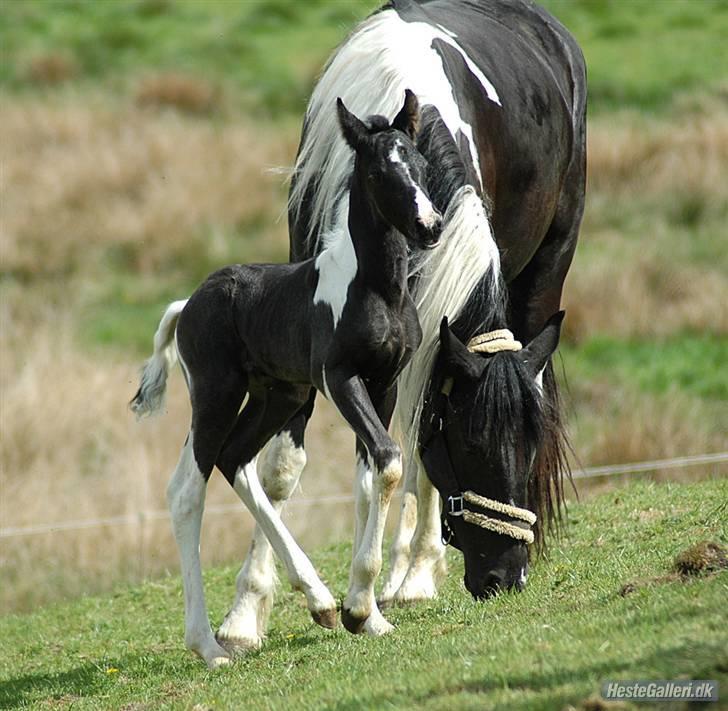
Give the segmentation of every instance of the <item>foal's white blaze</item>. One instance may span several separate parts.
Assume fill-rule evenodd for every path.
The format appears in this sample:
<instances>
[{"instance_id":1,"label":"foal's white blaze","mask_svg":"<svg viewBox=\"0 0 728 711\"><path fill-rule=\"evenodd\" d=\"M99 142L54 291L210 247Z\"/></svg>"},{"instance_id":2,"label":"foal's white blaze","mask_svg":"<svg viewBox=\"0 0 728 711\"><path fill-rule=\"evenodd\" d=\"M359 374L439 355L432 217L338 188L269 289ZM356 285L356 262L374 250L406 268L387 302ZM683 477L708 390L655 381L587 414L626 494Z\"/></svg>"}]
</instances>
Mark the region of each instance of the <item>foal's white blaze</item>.
<instances>
[{"instance_id":1,"label":"foal's white blaze","mask_svg":"<svg viewBox=\"0 0 728 711\"><path fill-rule=\"evenodd\" d=\"M352 241L348 232L348 199L346 208L338 211L336 230L342 232L342 238L331 238L328 245L316 259L315 266L318 273L318 281L313 298L313 304L325 303L331 308L334 330L340 320L346 303L349 286L356 276L358 265Z\"/></svg>"},{"instance_id":2,"label":"foal's white blaze","mask_svg":"<svg viewBox=\"0 0 728 711\"><path fill-rule=\"evenodd\" d=\"M409 166L402 159L399 149L401 144L396 142L389 156L391 162L402 165L411 186L415 192L415 201L417 208L417 219L426 227L431 227L438 220L438 215L431 202L427 197L419 185L414 181L409 170Z\"/></svg>"}]
</instances>

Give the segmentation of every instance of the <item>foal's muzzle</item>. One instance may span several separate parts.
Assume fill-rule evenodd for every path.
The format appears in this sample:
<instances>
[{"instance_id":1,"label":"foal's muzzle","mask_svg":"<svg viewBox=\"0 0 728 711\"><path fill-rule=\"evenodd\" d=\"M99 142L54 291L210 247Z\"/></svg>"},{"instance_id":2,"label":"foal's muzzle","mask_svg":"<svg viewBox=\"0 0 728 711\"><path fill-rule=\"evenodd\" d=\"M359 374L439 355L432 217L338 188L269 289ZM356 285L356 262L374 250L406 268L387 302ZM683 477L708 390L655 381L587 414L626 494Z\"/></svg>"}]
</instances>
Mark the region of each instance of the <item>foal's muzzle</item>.
<instances>
[{"instance_id":1,"label":"foal's muzzle","mask_svg":"<svg viewBox=\"0 0 728 711\"><path fill-rule=\"evenodd\" d=\"M436 211L434 211L426 223L418 217L415 224L416 228L417 240L420 247L424 249L431 249L438 246L442 230L442 216Z\"/></svg>"}]
</instances>

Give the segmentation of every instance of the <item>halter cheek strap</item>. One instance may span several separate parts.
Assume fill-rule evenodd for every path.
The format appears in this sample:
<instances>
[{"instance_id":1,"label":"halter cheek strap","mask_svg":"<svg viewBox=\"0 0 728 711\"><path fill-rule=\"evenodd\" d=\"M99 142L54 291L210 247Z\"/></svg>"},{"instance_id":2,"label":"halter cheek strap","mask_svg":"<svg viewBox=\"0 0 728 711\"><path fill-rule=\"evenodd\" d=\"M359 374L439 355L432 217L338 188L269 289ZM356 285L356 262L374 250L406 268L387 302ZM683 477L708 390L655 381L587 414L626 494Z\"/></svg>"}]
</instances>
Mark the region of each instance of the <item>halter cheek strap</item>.
<instances>
[{"instance_id":1,"label":"halter cheek strap","mask_svg":"<svg viewBox=\"0 0 728 711\"><path fill-rule=\"evenodd\" d=\"M439 420L439 427L422 450L422 459L431 482L438 490L445 504L442 515L443 542L459 548L447 517L462 517L465 522L528 544L534 543L534 535L531 529L538 517L529 510L484 497L469 490L462 492L459 487L452 466L443 431L443 422L453 379L446 378L441 393L444 401ZM522 349L522 345L507 328L477 335L467 343L468 351L491 354L504 351L518 351ZM472 508L495 512L508 517L513 521L495 518Z\"/></svg>"}]
</instances>

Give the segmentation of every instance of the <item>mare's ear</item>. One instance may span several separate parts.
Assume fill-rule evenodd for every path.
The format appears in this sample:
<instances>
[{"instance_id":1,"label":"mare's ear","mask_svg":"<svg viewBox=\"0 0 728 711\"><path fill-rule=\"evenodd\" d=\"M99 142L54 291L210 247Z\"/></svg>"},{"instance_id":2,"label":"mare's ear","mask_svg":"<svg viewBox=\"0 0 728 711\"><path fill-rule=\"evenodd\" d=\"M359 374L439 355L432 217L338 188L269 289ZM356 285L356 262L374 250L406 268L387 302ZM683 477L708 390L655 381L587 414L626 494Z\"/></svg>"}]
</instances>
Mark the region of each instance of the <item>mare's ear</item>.
<instances>
[{"instance_id":1,"label":"mare's ear","mask_svg":"<svg viewBox=\"0 0 728 711\"><path fill-rule=\"evenodd\" d=\"M535 337L521 352L521 356L526 367L530 374L535 378L544 367L549 358L557 348L559 341L561 325L565 315L565 311L559 311L549 319L540 334Z\"/></svg>"},{"instance_id":2,"label":"mare's ear","mask_svg":"<svg viewBox=\"0 0 728 711\"><path fill-rule=\"evenodd\" d=\"M467 348L450 329L447 316L443 316L440 326L440 358L446 375L454 377L460 376L475 380L479 375L479 369L477 365L480 359L469 352Z\"/></svg>"},{"instance_id":3,"label":"mare's ear","mask_svg":"<svg viewBox=\"0 0 728 711\"><path fill-rule=\"evenodd\" d=\"M392 123L392 127L405 133L414 141L419 130L420 114L419 102L415 94L410 89L405 89L405 99L404 104Z\"/></svg>"},{"instance_id":4,"label":"mare's ear","mask_svg":"<svg viewBox=\"0 0 728 711\"><path fill-rule=\"evenodd\" d=\"M351 113L345 106L341 98L337 98L337 111L339 123L343 136L346 141L351 148L356 151L362 146L368 137L368 130L364 123Z\"/></svg>"}]
</instances>

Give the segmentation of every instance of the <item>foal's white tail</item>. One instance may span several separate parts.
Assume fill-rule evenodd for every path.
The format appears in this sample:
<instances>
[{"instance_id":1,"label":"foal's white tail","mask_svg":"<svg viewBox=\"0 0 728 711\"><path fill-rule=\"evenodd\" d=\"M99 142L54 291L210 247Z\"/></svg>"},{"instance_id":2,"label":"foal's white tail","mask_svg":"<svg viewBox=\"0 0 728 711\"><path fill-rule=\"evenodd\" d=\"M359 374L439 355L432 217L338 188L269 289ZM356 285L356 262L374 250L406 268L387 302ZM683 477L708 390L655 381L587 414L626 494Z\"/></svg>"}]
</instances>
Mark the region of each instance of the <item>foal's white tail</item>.
<instances>
[{"instance_id":1,"label":"foal's white tail","mask_svg":"<svg viewBox=\"0 0 728 711\"><path fill-rule=\"evenodd\" d=\"M143 367L139 389L129 404L131 409L138 418L152 414L160 408L163 402L169 369L174 365L177 359L177 353L174 341L175 331L179 317L188 300L181 300L174 302L168 306L160 322L154 337L154 351L152 357L147 360Z\"/></svg>"}]
</instances>

